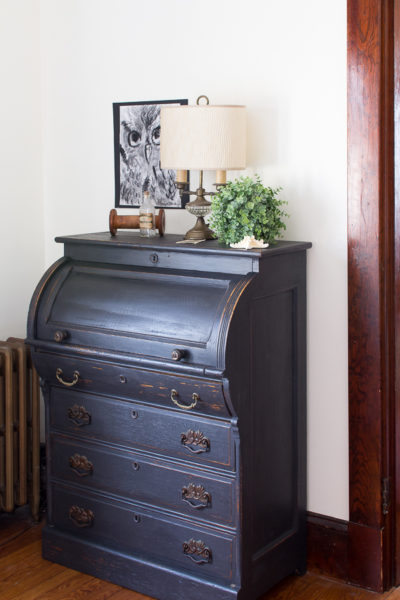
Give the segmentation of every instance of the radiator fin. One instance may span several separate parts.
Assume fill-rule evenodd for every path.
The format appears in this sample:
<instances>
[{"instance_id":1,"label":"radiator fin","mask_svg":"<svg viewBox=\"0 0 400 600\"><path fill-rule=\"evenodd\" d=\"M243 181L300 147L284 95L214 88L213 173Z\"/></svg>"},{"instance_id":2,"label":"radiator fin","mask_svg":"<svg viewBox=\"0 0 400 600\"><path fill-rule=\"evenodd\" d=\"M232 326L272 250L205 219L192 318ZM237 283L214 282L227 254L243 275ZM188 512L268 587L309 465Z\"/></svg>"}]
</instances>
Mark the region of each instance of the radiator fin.
<instances>
[{"instance_id":1,"label":"radiator fin","mask_svg":"<svg viewBox=\"0 0 400 600\"><path fill-rule=\"evenodd\" d=\"M40 401L39 380L36 372L32 364L29 350L22 339L15 338L9 338L4 342L0 341L0 511L12 512L17 506L23 506L29 502L34 519L39 520L40 489Z\"/></svg>"}]
</instances>

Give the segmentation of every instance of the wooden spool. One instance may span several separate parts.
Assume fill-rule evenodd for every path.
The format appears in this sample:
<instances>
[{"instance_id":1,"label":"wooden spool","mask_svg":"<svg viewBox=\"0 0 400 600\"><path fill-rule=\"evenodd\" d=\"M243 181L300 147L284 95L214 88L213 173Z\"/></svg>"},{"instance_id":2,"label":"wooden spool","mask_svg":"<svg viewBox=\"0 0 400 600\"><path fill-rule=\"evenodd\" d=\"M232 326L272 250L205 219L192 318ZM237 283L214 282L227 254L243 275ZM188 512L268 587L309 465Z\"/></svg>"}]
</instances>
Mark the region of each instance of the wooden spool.
<instances>
[{"instance_id":1,"label":"wooden spool","mask_svg":"<svg viewBox=\"0 0 400 600\"><path fill-rule=\"evenodd\" d=\"M140 229L139 215L118 215L116 209L111 209L109 216L109 230L112 236L116 235L118 229ZM155 228L158 229L160 236L163 236L165 229L165 213L164 209L160 209L159 214L155 216Z\"/></svg>"}]
</instances>

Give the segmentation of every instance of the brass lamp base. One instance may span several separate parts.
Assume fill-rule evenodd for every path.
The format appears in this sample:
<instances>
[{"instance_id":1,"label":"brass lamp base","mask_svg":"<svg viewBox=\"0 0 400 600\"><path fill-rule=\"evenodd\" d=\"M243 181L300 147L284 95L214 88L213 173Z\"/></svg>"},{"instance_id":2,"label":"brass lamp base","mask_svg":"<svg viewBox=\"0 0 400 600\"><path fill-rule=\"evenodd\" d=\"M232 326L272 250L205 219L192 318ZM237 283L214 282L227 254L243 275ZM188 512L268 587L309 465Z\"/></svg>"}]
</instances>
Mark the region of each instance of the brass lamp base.
<instances>
[{"instance_id":1,"label":"brass lamp base","mask_svg":"<svg viewBox=\"0 0 400 600\"><path fill-rule=\"evenodd\" d=\"M185 240L202 240L213 239L215 236L204 220L204 217L211 212L211 203L204 198L206 192L202 186L202 172L200 172L200 185L196 192L196 199L186 204L185 209L191 214L197 218L196 225L187 232L184 237Z\"/></svg>"},{"instance_id":2,"label":"brass lamp base","mask_svg":"<svg viewBox=\"0 0 400 600\"><path fill-rule=\"evenodd\" d=\"M186 189L187 185L185 181L177 181L176 184L181 198L184 192L197 197L192 201L186 204L185 209L191 214L197 218L196 225L185 233L184 240L193 241L197 241L213 239L216 237L204 220L204 217L211 212L211 203L205 199L205 195L214 195L210 192L208 194L202 186L203 178L203 171L200 170L199 185L198 189L194 192Z\"/></svg>"},{"instance_id":3,"label":"brass lamp base","mask_svg":"<svg viewBox=\"0 0 400 600\"><path fill-rule=\"evenodd\" d=\"M205 222L203 217L199 216L194 227L187 231L184 237L185 240L203 240L214 239L214 234L207 224Z\"/></svg>"}]
</instances>

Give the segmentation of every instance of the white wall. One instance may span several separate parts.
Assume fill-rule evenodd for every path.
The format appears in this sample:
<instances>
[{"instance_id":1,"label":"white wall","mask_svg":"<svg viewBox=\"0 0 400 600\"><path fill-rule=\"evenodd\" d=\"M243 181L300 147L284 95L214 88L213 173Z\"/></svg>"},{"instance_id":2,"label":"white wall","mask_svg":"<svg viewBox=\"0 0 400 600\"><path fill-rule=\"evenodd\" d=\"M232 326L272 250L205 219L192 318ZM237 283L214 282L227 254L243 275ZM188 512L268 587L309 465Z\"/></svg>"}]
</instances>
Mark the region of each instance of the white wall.
<instances>
[{"instance_id":1,"label":"white wall","mask_svg":"<svg viewBox=\"0 0 400 600\"><path fill-rule=\"evenodd\" d=\"M45 113L44 128L45 218L46 264L57 259L62 249L53 243L54 235L106 230L108 213L114 201L112 102L188 97L192 104L200 94L207 94L213 103L247 104L250 129L248 171L258 171L267 185L283 185L291 216L286 238L312 241L314 246L309 253L308 313L309 415L309 510L348 519L347 366L346 205L346 0L246 0L202 0L201 4L184 0L154 0L150 4L139 0L41 0L43 100ZM193 219L183 211L169 211L166 219L169 232L183 233Z\"/></svg>"},{"instance_id":2,"label":"white wall","mask_svg":"<svg viewBox=\"0 0 400 600\"><path fill-rule=\"evenodd\" d=\"M27 312L31 296L44 268L44 245L41 158L41 117L39 39L39 0L1 0L0 5L0 80L1 84L0 105L0 207L1 211L0 250L0 341L10 336L25 337Z\"/></svg>"}]
</instances>

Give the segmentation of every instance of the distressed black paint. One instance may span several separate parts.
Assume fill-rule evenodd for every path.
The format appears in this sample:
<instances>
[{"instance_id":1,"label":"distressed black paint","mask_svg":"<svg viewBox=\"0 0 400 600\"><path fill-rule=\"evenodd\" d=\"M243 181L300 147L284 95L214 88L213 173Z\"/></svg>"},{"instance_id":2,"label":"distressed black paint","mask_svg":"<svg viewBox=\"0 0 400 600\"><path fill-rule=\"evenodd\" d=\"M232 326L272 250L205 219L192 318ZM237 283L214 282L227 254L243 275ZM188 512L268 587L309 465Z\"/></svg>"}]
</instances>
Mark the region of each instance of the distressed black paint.
<instances>
[{"instance_id":1,"label":"distressed black paint","mask_svg":"<svg viewBox=\"0 0 400 600\"><path fill-rule=\"evenodd\" d=\"M44 557L164 600L203 600L207 593L215 600L234 598L254 600L287 574L305 570L306 455L305 450L305 257L309 243L282 242L270 249L245 252L222 247L211 241L194 248L176 246L176 236L143 242L134 233L110 238L106 233L60 239L65 243L66 257L46 274L32 299L28 328L36 366L45 384L49 468L49 503L48 526L44 531ZM79 456L79 463L93 465L82 474L71 468ZM62 378L73 386L64 386L56 376L57 369L62 369ZM149 261L154 252L160 258L156 264ZM174 360L173 350L179 350L179 361ZM77 412L86 418L70 419ZM67 334L53 339L58 330Z\"/></svg>"}]
</instances>

